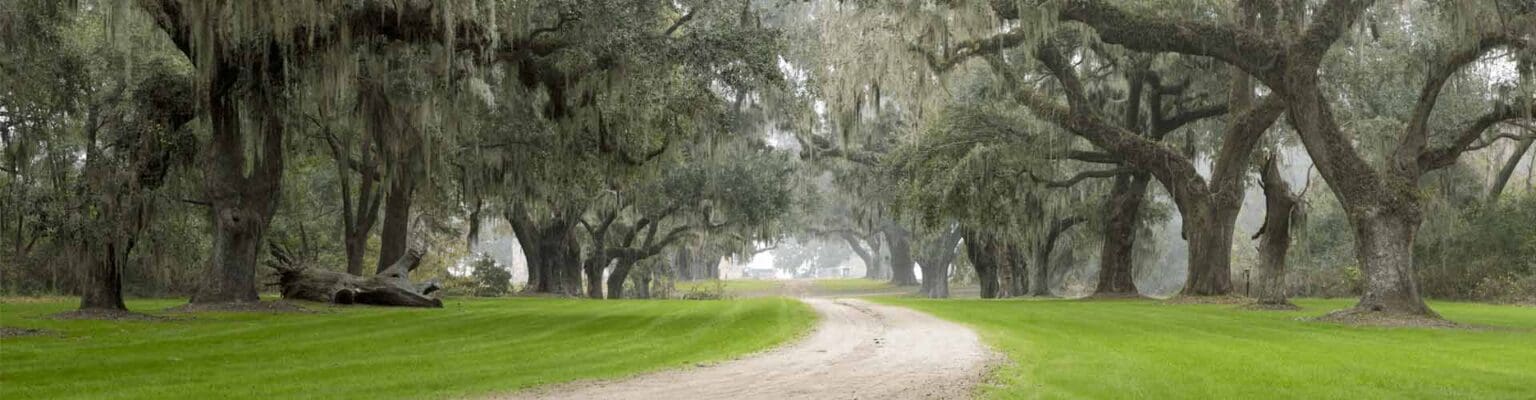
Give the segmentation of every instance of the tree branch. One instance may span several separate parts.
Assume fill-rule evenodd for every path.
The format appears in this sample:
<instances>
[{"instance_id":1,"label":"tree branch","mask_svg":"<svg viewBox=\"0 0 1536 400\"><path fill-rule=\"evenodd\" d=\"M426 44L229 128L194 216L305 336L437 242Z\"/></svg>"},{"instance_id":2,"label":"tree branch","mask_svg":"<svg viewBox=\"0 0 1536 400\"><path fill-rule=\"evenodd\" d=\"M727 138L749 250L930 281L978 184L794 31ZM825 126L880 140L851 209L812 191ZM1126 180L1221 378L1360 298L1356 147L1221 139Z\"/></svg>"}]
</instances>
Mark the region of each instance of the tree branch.
<instances>
[{"instance_id":1,"label":"tree branch","mask_svg":"<svg viewBox=\"0 0 1536 400\"><path fill-rule=\"evenodd\" d=\"M1124 167L1115 169L1087 171L1081 172L1066 180L1061 181L1046 179L1039 176L1031 172L1029 175L1035 182L1040 183L1052 188L1062 188L1071 187L1087 179L1096 178L1109 178L1133 173L1137 171L1135 168Z\"/></svg>"},{"instance_id":2,"label":"tree branch","mask_svg":"<svg viewBox=\"0 0 1536 400\"><path fill-rule=\"evenodd\" d=\"M1418 171L1428 171L1446 167L1455 163L1461 154L1469 150L1485 131L1497 124L1508 120L1536 115L1536 101L1528 106L1520 107L1502 104L1475 120L1461 131L1452 142L1446 145L1428 149L1416 156Z\"/></svg>"}]
</instances>

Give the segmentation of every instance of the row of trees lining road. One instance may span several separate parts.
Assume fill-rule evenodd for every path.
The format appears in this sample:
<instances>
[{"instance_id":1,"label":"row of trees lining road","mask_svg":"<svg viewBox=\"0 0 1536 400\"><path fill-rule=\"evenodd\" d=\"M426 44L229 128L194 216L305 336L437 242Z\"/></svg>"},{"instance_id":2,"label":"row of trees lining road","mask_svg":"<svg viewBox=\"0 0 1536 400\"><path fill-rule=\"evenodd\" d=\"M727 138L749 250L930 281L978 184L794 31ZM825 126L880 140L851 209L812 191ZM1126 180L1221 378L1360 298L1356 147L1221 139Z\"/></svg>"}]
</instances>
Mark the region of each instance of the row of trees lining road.
<instances>
[{"instance_id":1,"label":"row of trees lining road","mask_svg":"<svg viewBox=\"0 0 1536 400\"><path fill-rule=\"evenodd\" d=\"M1372 1L1239 1L1165 6L1131 2L1073 0L1036 2L946 2L940 7L922 7L910 2L860 2L806 7L857 23L821 30L827 51L805 69L828 75L823 85L831 136L844 136L842 147L820 146L854 164L886 155L861 143L885 133L890 108L919 120L910 131L922 132L907 155L880 159L917 200L904 207L941 232L967 226L967 214L981 215L983 229L967 229L975 242L968 246L978 275L991 275L1008 246L985 243L984 231L1027 211L997 209L1000 197L1040 194L1042 187L1072 187L1071 194L1111 200L1096 217L1076 216L1080 201L1042 202L1054 217L1038 215L1025 222L1041 231L1062 219L1089 218L1103 231L1099 289L1104 294L1135 293L1128 267L1138 213L1149 177L1165 188L1180 217L1189 263L1185 295L1232 294L1233 234L1259 148L1284 149L1298 141L1350 222L1363 281L1361 302L1348 314L1373 313L1435 317L1417 290L1414 237L1424 218L1420 182L1426 174L1454 165L1463 153L1492 146L1501 139L1529 140L1524 127L1534 113L1531 82L1536 16L1529 4L1511 1L1447 4L1378 4ZM978 118L969 101L997 110L1004 101L1028 109L1026 121ZM1014 243L1031 243L1041 235L1004 227ZM1267 258L1275 259L1281 233L1268 230ZM1514 169L1527 148L1520 141L1507 164ZM1112 178L1109 189L1084 186L1091 178ZM870 40L838 41L850 32L863 32ZM1031 201L1009 199L1002 206L1030 208ZM1508 178L1498 178L1489 193L1499 193ZM1184 136L1183 146L1165 141L1171 135ZM1001 193L990 187L992 180L1005 180ZM985 295L999 291L984 283ZM1008 152L1005 146L1030 147Z\"/></svg>"},{"instance_id":2,"label":"row of trees lining road","mask_svg":"<svg viewBox=\"0 0 1536 400\"><path fill-rule=\"evenodd\" d=\"M81 309L123 311L123 271L187 262L201 264L188 291L193 303L254 303L270 272L261 267L269 242L284 252L279 261L361 275L384 274L413 247L451 257L466 234L473 241L482 222L498 217L510 222L533 266L527 291L578 294L602 298L604 269L611 270L606 296L620 298L630 270L643 263L648 274L662 252L694 246L717 258L773 237L796 194L791 157L743 134L732 124L756 93L783 81L773 62L781 43L773 31L762 27L748 2L595 1L575 2L312 2L277 9L246 1L6 1L4 115L8 207L32 203L41 213L7 213L7 270L25 282L50 265L81 266L62 270L83 297ZM189 254L143 250L150 229L195 230L207 232ZM202 221L172 227L164 214L204 215Z\"/></svg>"},{"instance_id":3,"label":"row of trees lining road","mask_svg":"<svg viewBox=\"0 0 1536 400\"><path fill-rule=\"evenodd\" d=\"M1476 269L1449 267L1459 233L1499 212L1522 216L1532 192L1529 149L1536 140L1536 8L1523 1L1385 3L1361 0L1114 1L782 1L540 0L306 2L279 9L238 1L136 0L8 0L1 21L0 137L4 137L3 286L7 292L67 292L82 295L82 309L124 311L123 294L188 294L194 304L253 303L273 272L318 268L366 278L382 274L403 290L422 289L408 275L441 280L479 237L512 234L527 263L525 292L601 298L649 297L679 279L719 278L721 260L781 251L788 269L843 257L804 253L836 243L866 264L867 277L948 298L951 280L977 280L983 297L1046 296L1066 292L1129 297L1175 290L1190 296L1226 296L1257 282L1262 304L1283 307L1289 294L1329 292L1304 283L1353 273L1360 302L1349 314L1436 317L1423 301L1421 282L1437 295L1519 291L1536 276L1519 233L1491 248ZM412 262L412 250L430 250L419 266Z\"/></svg>"}]
</instances>

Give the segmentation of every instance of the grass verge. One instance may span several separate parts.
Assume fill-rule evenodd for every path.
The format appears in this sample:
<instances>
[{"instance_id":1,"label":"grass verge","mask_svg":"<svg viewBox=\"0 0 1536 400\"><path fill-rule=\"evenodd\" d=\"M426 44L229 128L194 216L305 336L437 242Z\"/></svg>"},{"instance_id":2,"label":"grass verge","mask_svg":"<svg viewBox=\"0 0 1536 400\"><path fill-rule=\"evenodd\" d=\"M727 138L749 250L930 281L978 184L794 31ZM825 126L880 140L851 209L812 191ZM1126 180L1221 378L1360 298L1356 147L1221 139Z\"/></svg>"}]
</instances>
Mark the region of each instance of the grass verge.
<instances>
[{"instance_id":1,"label":"grass verge","mask_svg":"<svg viewBox=\"0 0 1536 400\"><path fill-rule=\"evenodd\" d=\"M231 313L161 314L172 319L156 321L56 320L47 316L74 308L75 301L0 301L0 326L46 330L49 334L0 338L0 399L187 398L207 399L284 398L446 398L505 392L542 384L614 377L729 358L765 349L800 335L814 323L814 313L800 302L777 298L724 301L607 301L519 298L449 300L441 310L318 306L320 313ZM183 303L172 300L129 301L131 310L161 310Z\"/></svg>"},{"instance_id":2,"label":"grass verge","mask_svg":"<svg viewBox=\"0 0 1536 400\"><path fill-rule=\"evenodd\" d=\"M876 301L917 309L974 327L986 341L1013 361L993 372L993 384L982 391L988 398L1105 399L1131 398L1320 399L1441 399L1445 398L1536 399L1536 315L1536 309L1467 303L1432 303L1432 307L1451 320L1474 327L1469 329L1360 327L1300 321L1353 305L1347 300L1298 300L1301 310L1288 312L1242 310L1230 305L1167 304L1148 300L990 300L936 300L884 297Z\"/></svg>"}]
</instances>

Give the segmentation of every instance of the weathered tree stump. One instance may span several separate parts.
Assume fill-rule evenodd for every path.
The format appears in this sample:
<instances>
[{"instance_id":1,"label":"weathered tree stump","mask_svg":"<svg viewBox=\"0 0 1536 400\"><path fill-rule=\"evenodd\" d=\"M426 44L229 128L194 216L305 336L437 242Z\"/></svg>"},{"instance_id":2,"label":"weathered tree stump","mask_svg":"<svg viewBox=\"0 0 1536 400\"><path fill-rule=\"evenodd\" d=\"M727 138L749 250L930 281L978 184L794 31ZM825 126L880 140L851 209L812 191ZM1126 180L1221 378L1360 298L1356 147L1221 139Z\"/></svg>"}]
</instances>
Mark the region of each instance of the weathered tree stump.
<instances>
[{"instance_id":1,"label":"weathered tree stump","mask_svg":"<svg viewBox=\"0 0 1536 400\"><path fill-rule=\"evenodd\" d=\"M297 263L280 247L272 246L273 261L267 263L277 271L278 284L281 288L281 294L284 299L298 299L338 304L363 304L387 306L442 308L442 301L430 295L441 288L434 282L414 283L409 280L409 273L419 265L422 254L414 249L408 251L388 268L371 277L362 277L342 272L311 268Z\"/></svg>"}]
</instances>

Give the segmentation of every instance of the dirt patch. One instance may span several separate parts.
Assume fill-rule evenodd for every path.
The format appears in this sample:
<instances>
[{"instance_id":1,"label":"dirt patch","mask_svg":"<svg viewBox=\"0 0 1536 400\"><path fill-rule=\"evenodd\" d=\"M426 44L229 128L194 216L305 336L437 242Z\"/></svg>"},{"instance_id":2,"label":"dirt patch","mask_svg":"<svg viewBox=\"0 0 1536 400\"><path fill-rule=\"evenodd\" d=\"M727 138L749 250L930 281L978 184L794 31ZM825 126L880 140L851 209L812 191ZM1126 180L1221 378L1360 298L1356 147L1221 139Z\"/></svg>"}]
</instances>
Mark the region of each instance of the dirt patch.
<instances>
[{"instance_id":1,"label":"dirt patch","mask_svg":"<svg viewBox=\"0 0 1536 400\"><path fill-rule=\"evenodd\" d=\"M48 303L67 302L73 300L78 300L78 297L48 296L5 296L0 298L0 304L33 304Z\"/></svg>"},{"instance_id":2,"label":"dirt patch","mask_svg":"<svg viewBox=\"0 0 1536 400\"><path fill-rule=\"evenodd\" d=\"M165 317L145 314L128 311L88 309L89 310L75 310L52 315L50 318L60 320L91 320L114 321L160 321L169 319Z\"/></svg>"},{"instance_id":3,"label":"dirt patch","mask_svg":"<svg viewBox=\"0 0 1536 400\"><path fill-rule=\"evenodd\" d=\"M251 312L274 313L313 313L314 311L299 305L286 301L263 301L259 302L219 303L202 304L191 303L165 309L169 313L190 313L213 312Z\"/></svg>"},{"instance_id":4,"label":"dirt patch","mask_svg":"<svg viewBox=\"0 0 1536 400\"><path fill-rule=\"evenodd\" d=\"M1170 298L1161 301L1162 304L1175 305L1197 305L1204 304L1227 305L1244 305L1253 303L1254 299L1246 297L1234 295L1204 296L1189 296L1182 295Z\"/></svg>"},{"instance_id":5,"label":"dirt patch","mask_svg":"<svg viewBox=\"0 0 1536 400\"><path fill-rule=\"evenodd\" d=\"M1312 321L1347 325L1379 327L1404 328L1457 328L1474 329L1478 327L1460 324L1440 318L1372 311L1366 311L1355 309L1338 310L1311 320Z\"/></svg>"},{"instance_id":6,"label":"dirt patch","mask_svg":"<svg viewBox=\"0 0 1536 400\"><path fill-rule=\"evenodd\" d=\"M45 329L12 327L0 326L0 338L30 337L31 336L59 336L57 332Z\"/></svg>"},{"instance_id":7,"label":"dirt patch","mask_svg":"<svg viewBox=\"0 0 1536 400\"><path fill-rule=\"evenodd\" d=\"M1254 302L1249 304L1243 305L1240 308L1247 310L1262 311L1297 311L1302 309L1302 308L1294 304L1288 302L1280 304L1270 304Z\"/></svg>"},{"instance_id":8,"label":"dirt patch","mask_svg":"<svg viewBox=\"0 0 1536 400\"><path fill-rule=\"evenodd\" d=\"M974 332L962 326L905 308L881 305L853 299L803 299L821 316L819 326L807 337L794 344L747 358L715 364L698 364L693 368L648 374L615 381L582 382L550 386L500 397L508 399L726 399L737 400L800 399L948 399L971 398L992 364L1002 358L984 346Z\"/></svg>"},{"instance_id":9,"label":"dirt patch","mask_svg":"<svg viewBox=\"0 0 1536 400\"><path fill-rule=\"evenodd\" d=\"M1155 298L1145 296L1138 293L1097 293L1075 300L1086 301L1096 301L1103 300L1112 301L1135 300L1160 300Z\"/></svg>"}]
</instances>

